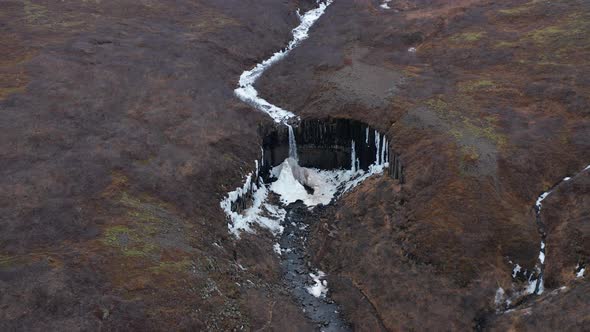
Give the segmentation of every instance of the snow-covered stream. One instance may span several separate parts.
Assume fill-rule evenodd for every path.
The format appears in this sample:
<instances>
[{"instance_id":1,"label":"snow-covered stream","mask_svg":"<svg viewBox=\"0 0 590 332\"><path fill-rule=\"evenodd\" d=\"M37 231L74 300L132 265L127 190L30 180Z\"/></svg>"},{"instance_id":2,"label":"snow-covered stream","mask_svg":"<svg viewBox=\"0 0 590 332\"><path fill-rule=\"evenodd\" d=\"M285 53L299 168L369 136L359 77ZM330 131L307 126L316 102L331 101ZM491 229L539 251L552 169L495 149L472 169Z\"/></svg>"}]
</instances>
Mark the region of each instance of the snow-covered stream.
<instances>
[{"instance_id":1,"label":"snow-covered stream","mask_svg":"<svg viewBox=\"0 0 590 332\"><path fill-rule=\"evenodd\" d=\"M308 38L310 29L313 25L324 13L326 9L332 2L332 0L318 1L318 7L308 11L302 15L298 14L301 22L297 27L292 30L293 39L289 43L285 49L276 52L269 58L259 63L252 69L243 72L239 80L239 87L235 90L235 94L243 101L249 104L259 110L265 112L277 122L281 122L286 123L288 119L296 118L295 114L272 104L260 97L254 85L258 78L269 68L274 64L286 57L289 53L303 41Z\"/></svg>"},{"instance_id":2,"label":"snow-covered stream","mask_svg":"<svg viewBox=\"0 0 590 332\"><path fill-rule=\"evenodd\" d=\"M547 250L546 241L547 234L541 217L543 202L562 184L573 180L579 175L590 170L590 164L573 176L566 176L547 191L542 193L537 199L534 206L535 212L535 220L541 237L540 248L537 262L533 271L526 271L518 264L510 262L514 267L512 273L512 278L515 279L520 275L528 276L527 281L528 284L524 290L515 292L512 296L508 297L503 289L500 287L496 293L495 300L496 306L508 309L506 312L510 312L512 302L523 295L528 295L532 294L539 295L544 292L544 272L546 261L546 254ZM574 272L577 278L584 277L585 265L579 263L576 267Z\"/></svg>"},{"instance_id":3,"label":"snow-covered stream","mask_svg":"<svg viewBox=\"0 0 590 332\"><path fill-rule=\"evenodd\" d=\"M545 264L546 250L546 244L545 240L547 235L545 231L545 227L542 221L541 216L543 201L549 197L560 185L564 183L572 180L580 174L586 171L590 170L590 164L582 170L576 174L572 176L566 176L549 190L541 194L536 201L535 206L536 222L539 228L542 239L541 238L540 250L538 258L538 263L536 267L539 276L536 280L534 290L534 294L540 294L544 291L543 276Z\"/></svg>"},{"instance_id":4,"label":"snow-covered stream","mask_svg":"<svg viewBox=\"0 0 590 332\"><path fill-rule=\"evenodd\" d=\"M239 85L235 92L236 96L258 110L266 113L274 119L276 123L287 126L289 135L289 157L271 169L270 174L271 180L266 183L260 173L264 162L264 156L255 162L255 171L247 175L242 186L230 192L220 203L228 218L228 227L230 232L238 238L242 232L254 232L257 227L270 230L281 244L275 244L274 250L281 258L285 279L294 296L299 302L309 318L325 330L341 331L347 329L347 325L340 317L336 305L329 299L327 279L324 273L311 267L306 259L305 246L307 235L307 226L297 211L303 207L309 211L318 205L327 205L371 176L382 173L389 166L389 144L385 136L375 131L373 140L369 140L369 128L366 129L366 137L363 142L350 141L351 169L325 170L300 166L298 160L297 144L293 127L297 125L298 117L293 113L272 104L260 97L254 86L255 82L268 68L288 55L290 51L307 38L311 27L323 14L333 0L317 1L317 7L299 16L302 23L292 30L293 38L285 49L277 52L240 76ZM365 144L375 150L374 161L367 169L361 169L359 157L355 153L360 144ZM280 203L270 204L269 197L272 192L280 197Z\"/></svg>"}]
</instances>

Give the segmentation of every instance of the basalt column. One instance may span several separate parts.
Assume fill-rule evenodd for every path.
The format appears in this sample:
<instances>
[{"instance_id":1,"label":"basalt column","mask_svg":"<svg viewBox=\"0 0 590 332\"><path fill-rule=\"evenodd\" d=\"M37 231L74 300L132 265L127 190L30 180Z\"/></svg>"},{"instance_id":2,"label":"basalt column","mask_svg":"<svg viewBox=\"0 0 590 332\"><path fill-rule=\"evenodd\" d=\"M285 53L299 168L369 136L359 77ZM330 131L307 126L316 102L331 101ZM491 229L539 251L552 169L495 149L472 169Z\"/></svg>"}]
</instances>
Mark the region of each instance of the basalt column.
<instances>
[{"instance_id":1,"label":"basalt column","mask_svg":"<svg viewBox=\"0 0 590 332\"><path fill-rule=\"evenodd\" d=\"M351 169L353 148L357 164L356 169L369 170L371 165L380 165L389 162L389 168L388 173L395 179L403 180L403 169L399 155L391 151L386 136L362 122L348 119L307 119L293 125L295 139L296 139L300 166L330 170L335 169ZM289 156L289 141L288 126L262 126L259 131L263 139L262 145L264 154L261 173L264 177L271 168L280 164Z\"/></svg>"}]
</instances>

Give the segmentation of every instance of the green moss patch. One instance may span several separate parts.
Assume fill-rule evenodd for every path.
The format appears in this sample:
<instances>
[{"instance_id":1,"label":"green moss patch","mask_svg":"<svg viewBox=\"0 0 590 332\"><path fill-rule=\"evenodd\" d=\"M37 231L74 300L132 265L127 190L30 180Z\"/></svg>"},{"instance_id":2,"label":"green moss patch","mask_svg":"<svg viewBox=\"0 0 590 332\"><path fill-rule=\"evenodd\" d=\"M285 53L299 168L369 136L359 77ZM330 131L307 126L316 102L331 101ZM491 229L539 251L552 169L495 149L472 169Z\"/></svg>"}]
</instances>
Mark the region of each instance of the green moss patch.
<instances>
[{"instance_id":1,"label":"green moss patch","mask_svg":"<svg viewBox=\"0 0 590 332\"><path fill-rule=\"evenodd\" d=\"M150 271L157 274L170 273L176 273L187 272L193 264L192 261L187 258L185 258L179 261L161 261L155 266L150 268Z\"/></svg>"},{"instance_id":2,"label":"green moss patch","mask_svg":"<svg viewBox=\"0 0 590 332\"><path fill-rule=\"evenodd\" d=\"M21 256L17 256L5 255L0 254L0 269L7 269L22 265L28 262L27 261L27 260Z\"/></svg>"},{"instance_id":3,"label":"green moss patch","mask_svg":"<svg viewBox=\"0 0 590 332\"><path fill-rule=\"evenodd\" d=\"M108 246L119 249L124 256L132 257L145 256L150 256L159 254L162 250L156 238L161 233L165 233L168 227L171 227L181 220L175 218L168 210L168 205L153 198L140 198L132 195L124 191L118 197L116 201L119 206L123 207L126 224L113 225L105 229L101 242ZM127 183L127 179L120 176L114 178L113 182L116 187L120 187Z\"/></svg>"},{"instance_id":4,"label":"green moss patch","mask_svg":"<svg viewBox=\"0 0 590 332\"><path fill-rule=\"evenodd\" d=\"M132 228L122 225L115 225L106 229L102 238L101 237L101 242L106 245L118 249L125 256L131 257L146 256L157 254L160 252L160 248L155 244L151 242L149 237L142 228Z\"/></svg>"},{"instance_id":5,"label":"green moss patch","mask_svg":"<svg viewBox=\"0 0 590 332\"><path fill-rule=\"evenodd\" d=\"M464 42L470 43L478 41L484 37L485 33L483 32L466 32L462 33L451 36L450 40L455 43L466 43Z\"/></svg>"},{"instance_id":6,"label":"green moss patch","mask_svg":"<svg viewBox=\"0 0 590 332\"><path fill-rule=\"evenodd\" d=\"M508 143L508 138L497 131L497 119L492 116L476 119L468 115L468 108L474 103L472 98L464 96L453 99L449 102L439 97L428 99L424 101L424 106L436 112L440 118L444 120L451 127L447 132L461 145L462 140L467 136L484 138L490 141L500 148L506 147ZM480 80L478 81L472 81L468 84L464 86L466 90L473 91L480 89L495 88L496 86L492 81L486 80Z\"/></svg>"},{"instance_id":7,"label":"green moss patch","mask_svg":"<svg viewBox=\"0 0 590 332\"><path fill-rule=\"evenodd\" d=\"M514 48L520 46L519 58L517 61L520 63L546 65L561 65L568 64L573 65L576 61L582 61L586 59L590 56L590 24L590 15L583 13L577 13L560 17L555 20L556 24L543 26L537 28L520 34L515 34L511 40L507 40L499 41L494 44L494 48Z\"/></svg>"},{"instance_id":8,"label":"green moss patch","mask_svg":"<svg viewBox=\"0 0 590 332\"><path fill-rule=\"evenodd\" d=\"M463 82L459 84L459 90L462 92L470 92L486 90L492 90L496 88L496 84L492 81L487 79L483 79L479 80L475 80L471 81Z\"/></svg>"},{"instance_id":9,"label":"green moss patch","mask_svg":"<svg viewBox=\"0 0 590 332\"><path fill-rule=\"evenodd\" d=\"M21 93L25 91L25 87L23 86L19 86L21 87L14 87L0 88L0 100L4 99L10 95L13 94L17 93Z\"/></svg>"},{"instance_id":10,"label":"green moss patch","mask_svg":"<svg viewBox=\"0 0 590 332\"><path fill-rule=\"evenodd\" d=\"M538 0L534 0L532 1L522 5L510 8L502 9L498 11L499 14L509 16L518 16L530 13L534 5L539 2Z\"/></svg>"}]
</instances>

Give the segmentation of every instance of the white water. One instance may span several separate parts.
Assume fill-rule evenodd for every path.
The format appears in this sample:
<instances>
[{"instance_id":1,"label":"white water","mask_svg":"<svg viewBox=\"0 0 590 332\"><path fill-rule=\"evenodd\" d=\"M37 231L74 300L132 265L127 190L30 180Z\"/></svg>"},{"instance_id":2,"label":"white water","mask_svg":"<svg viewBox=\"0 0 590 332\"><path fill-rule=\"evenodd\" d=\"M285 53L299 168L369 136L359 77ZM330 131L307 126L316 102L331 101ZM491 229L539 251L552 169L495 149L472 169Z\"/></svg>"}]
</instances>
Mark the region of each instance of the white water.
<instances>
[{"instance_id":1,"label":"white water","mask_svg":"<svg viewBox=\"0 0 590 332\"><path fill-rule=\"evenodd\" d=\"M546 258L547 250L544 239L541 239L540 249L538 257L538 261L534 268L537 273L538 278L529 277L528 283L524 290L515 293L512 297L512 299L517 298L523 295L532 294L540 295L544 292L543 271ZM571 181L580 174L586 171L590 170L590 165L589 165L573 176L566 176L549 190L540 194L535 203L536 215L537 221L540 217L544 200L548 198L560 185L566 182ZM519 272L523 271L522 267L518 264L515 264L512 273L512 279L516 278ZM579 264L576 268L576 277L579 278L584 275L585 269L580 269L578 272ZM508 303L511 303L509 298Z\"/></svg>"},{"instance_id":2,"label":"white water","mask_svg":"<svg viewBox=\"0 0 590 332\"><path fill-rule=\"evenodd\" d=\"M271 173L277 180L271 184L269 190L281 196L281 202L286 205L300 200L307 206L311 208L320 204L328 205L335 198L336 198L355 187L370 176L383 173L384 169L388 167L388 163L371 165L368 171L356 168L348 170L322 170L314 168L307 168L299 166L296 160L292 158L288 158L281 164L273 168ZM304 185L314 190L313 193L308 193ZM355 164L358 164L358 158Z\"/></svg>"},{"instance_id":3,"label":"white water","mask_svg":"<svg viewBox=\"0 0 590 332\"><path fill-rule=\"evenodd\" d=\"M380 157L380 149L381 147L380 142L380 138L381 138L376 129L375 132L375 141L376 153L375 160L376 158L376 163L378 164L381 162Z\"/></svg>"},{"instance_id":4,"label":"white water","mask_svg":"<svg viewBox=\"0 0 590 332\"><path fill-rule=\"evenodd\" d=\"M258 161L256 161L256 175L251 173L246 176L244 185L230 192L219 204L229 218L228 230L238 238L241 231L252 232L254 224L267 229L276 234L282 233L283 227L279 225L286 215L285 209L265 203L269 192L266 186L258 176ZM286 48L273 54L270 58L263 61L250 70L244 71L240 77L238 87L234 92L238 98L259 110L265 112L277 122L283 122L296 117L293 113L271 104L259 96L254 86L257 79L271 66L282 59L294 48L307 38L310 28L321 16L333 0L327 0L323 2L318 2L318 7L307 12L303 15L298 15L301 22L292 32L293 38L289 43ZM241 213L232 211L232 204L249 191L253 192L253 205ZM253 179L259 179L257 184ZM292 131L290 126L290 138Z\"/></svg>"},{"instance_id":5,"label":"white water","mask_svg":"<svg viewBox=\"0 0 590 332\"><path fill-rule=\"evenodd\" d=\"M296 141L294 134L293 128L291 125L287 124L288 128L288 132L289 138L288 136L289 142L289 157L295 159L293 160L298 160Z\"/></svg>"},{"instance_id":6,"label":"white water","mask_svg":"<svg viewBox=\"0 0 590 332\"><path fill-rule=\"evenodd\" d=\"M317 273L311 273L309 274L312 279L313 279L314 283L314 285L306 287L307 291L312 295L317 298L326 296L328 290L327 285L327 281L325 280L324 279L326 275L325 273L319 270L318 269Z\"/></svg>"},{"instance_id":7,"label":"white water","mask_svg":"<svg viewBox=\"0 0 590 332\"><path fill-rule=\"evenodd\" d=\"M283 208L267 203L268 194L271 191L279 195L282 204L287 205L300 200L311 209L320 204L326 205L358 185L371 176L382 174L389 165L388 160L388 154L383 152L389 150L388 144L383 135L376 132L375 143L380 148L376 153L377 161L371 165L367 171L360 169L360 162L356 155L355 147L356 143L352 141L351 162L351 169L329 170L301 167L297 160L297 149L295 139L290 140L289 157L281 164L271 169L271 174L276 180L269 185L262 182L258 175L258 162L256 161L256 172L248 175L243 186L229 193L220 203L229 219L228 227L231 233L238 237L241 231L254 232L253 224L270 230L277 235L282 233L283 229L280 225L286 213ZM231 210L232 204L245 195L251 189L253 193L253 205L240 213ZM311 188L313 192L308 192L304 186ZM259 179L256 184L255 179Z\"/></svg>"},{"instance_id":8,"label":"white water","mask_svg":"<svg viewBox=\"0 0 590 332\"><path fill-rule=\"evenodd\" d=\"M271 104L259 96L253 85L266 69L284 57L303 40L308 37L308 32L313 24L323 13L332 0L327 0L323 3L319 3L318 8L309 11L301 17L301 24L293 30L293 39L285 50L278 52L252 69L243 73L240 78L239 86L234 92L241 100L260 110L265 112L277 122L288 126L289 136L289 157L280 165L273 168L271 173L277 180L267 186L259 176L259 166L256 160L256 173L248 175L243 186L229 193L220 203L229 220L228 225L229 231L239 239L241 231L254 232L256 226L268 229L276 236L284 232L282 224L286 217L286 210L279 206L272 205L267 202L269 191L272 191L280 196L281 204L286 205L300 200L311 209L318 204L328 204L334 199L353 188L372 175L381 174L388 165L387 160L389 147L385 138L381 145L381 135L375 130L377 150L375 163L370 166L368 171L360 170L360 161L356 156L356 143L352 140L351 153L351 170L321 170L299 166L296 141L293 128L287 121L297 117L293 113ZM307 292L317 298L325 298L328 291L326 274L318 270L310 275L314 283L306 287ZM240 213L232 210L232 205L247 193L252 193L252 206ZM277 255L282 256L281 246L275 243L273 249ZM367 127L366 143L369 144ZM378 158L381 150L381 159ZM311 188L309 193L306 187Z\"/></svg>"},{"instance_id":9,"label":"white water","mask_svg":"<svg viewBox=\"0 0 590 332\"><path fill-rule=\"evenodd\" d=\"M357 164L358 164L358 160L356 157L356 145L354 140L352 140L351 143L351 171L354 172L358 169Z\"/></svg>"},{"instance_id":10,"label":"white water","mask_svg":"<svg viewBox=\"0 0 590 332\"><path fill-rule=\"evenodd\" d=\"M272 104L258 96L258 92L254 87L255 82L266 70L289 54L291 50L297 46L303 41L308 38L310 29L313 25L324 13L326 9L332 2L332 0L327 0L324 2L318 2L318 7L308 11L303 15L299 15L301 22L297 27L292 30L293 39L289 43L285 49L276 52L269 58L256 65L253 69L243 72L239 80L239 86L234 91L238 98L259 110L265 112L277 122L285 122L292 118L296 118L295 114Z\"/></svg>"},{"instance_id":11,"label":"white water","mask_svg":"<svg viewBox=\"0 0 590 332\"><path fill-rule=\"evenodd\" d=\"M327 7L331 4L332 0L318 2L318 7L307 12L303 15L299 15L301 22L296 28L292 30L293 38L285 49L277 52L251 69L246 71L240 76L239 85L235 92L240 99L261 111L265 112L277 122L287 125L289 129L289 157L280 165L274 167L271 173L277 180L268 186L258 179L258 162L256 162L256 173L247 175L243 186L231 192L219 203L229 219L228 227L231 233L238 237L241 231L252 232L254 224L267 229L278 235L284 230L280 225L285 215L285 209L266 203L269 191L277 193L281 198L281 202L286 205L299 200L303 201L307 206L311 208L319 204L328 204L334 199L353 188L372 175L381 174L388 165L386 159L388 155L388 148L386 140L381 144L381 135L375 130L376 162L370 166L368 171L361 170L353 145L351 170L322 170L311 168L306 168L298 166L297 149L292 126L287 123L288 119L296 118L295 114L269 103L259 96L254 86L257 79L271 66L282 59L293 49L309 36L309 31L312 26L324 13ZM253 194L253 205L240 213L231 210L232 204L250 190ZM305 186L313 189L313 193L308 193ZM367 145L369 128L366 137Z\"/></svg>"},{"instance_id":12,"label":"white water","mask_svg":"<svg viewBox=\"0 0 590 332\"><path fill-rule=\"evenodd\" d=\"M542 294L544 290L542 271L545 263L546 249L544 240L541 241L541 246L538 258L538 263L535 268L540 274L540 276L536 281L534 280L530 283L535 285L533 289L531 284L526 290L533 290L529 293ZM539 219L542 211L543 201L549 197L562 183L570 181L579 174L590 169L590 165L589 165L572 177L566 176L549 190L541 194L537 199L535 203L536 211L536 218Z\"/></svg>"}]
</instances>

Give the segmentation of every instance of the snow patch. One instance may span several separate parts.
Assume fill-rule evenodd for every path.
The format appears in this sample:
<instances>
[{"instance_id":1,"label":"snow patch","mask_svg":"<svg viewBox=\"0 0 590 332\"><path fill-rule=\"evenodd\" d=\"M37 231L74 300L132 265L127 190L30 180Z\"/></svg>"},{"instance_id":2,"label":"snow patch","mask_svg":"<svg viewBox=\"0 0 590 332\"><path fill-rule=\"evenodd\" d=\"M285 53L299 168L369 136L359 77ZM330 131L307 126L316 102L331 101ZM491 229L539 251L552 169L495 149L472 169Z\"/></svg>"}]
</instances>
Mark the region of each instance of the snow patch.
<instances>
[{"instance_id":1,"label":"snow patch","mask_svg":"<svg viewBox=\"0 0 590 332\"><path fill-rule=\"evenodd\" d=\"M306 289L310 294L317 298L325 298L328 291L328 284L326 280L321 280L325 278L326 274L318 269L317 273L310 273L309 275L313 280L314 284L311 286L307 286Z\"/></svg>"},{"instance_id":2,"label":"snow patch","mask_svg":"<svg viewBox=\"0 0 590 332\"><path fill-rule=\"evenodd\" d=\"M273 245L273 249L275 253L276 253L280 256L282 253L281 248L279 243L276 243Z\"/></svg>"},{"instance_id":3,"label":"snow patch","mask_svg":"<svg viewBox=\"0 0 590 332\"><path fill-rule=\"evenodd\" d=\"M519 264L515 264L517 265L513 268L512 278L516 278L517 273L521 271L521 266Z\"/></svg>"},{"instance_id":4,"label":"snow patch","mask_svg":"<svg viewBox=\"0 0 590 332\"><path fill-rule=\"evenodd\" d=\"M530 280L527 287L525 289L525 293L527 294L531 294L535 293L535 290L537 285L537 281L535 278L534 280Z\"/></svg>"},{"instance_id":5,"label":"snow patch","mask_svg":"<svg viewBox=\"0 0 590 332\"><path fill-rule=\"evenodd\" d=\"M219 204L229 219L228 226L230 232L239 238L240 232L243 231L253 232L252 226L256 224L271 231L275 235L281 234L283 230L281 223L284 219L286 215L286 211L280 207L265 203L268 195L268 190L260 178L258 184L252 182L255 174L251 173L246 176L243 186L229 193ZM251 191L252 195L252 206L248 208L240 213L232 210L232 205Z\"/></svg>"},{"instance_id":6,"label":"snow patch","mask_svg":"<svg viewBox=\"0 0 590 332\"><path fill-rule=\"evenodd\" d=\"M499 287L496 292L494 302L496 306L498 306L504 302L505 294L505 292L503 288L501 287Z\"/></svg>"},{"instance_id":7,"label":"snow patch","mask_svg":"<svg viewBox=\"0 0 590 332\"><path fill-rule=\"evenodd\" d=\"M334 199L353 188L372 175L381 174L388 165L387 163L378 165L376 164L371 165L368 172L361 169L349 170L323 170L312 168L307 168L299 166L296 160L292 158L287 158L282 164L275 167L271 170L271 175L278 179L270 185L270 190L281 196L281 202L286 205L293 203L300 199L307 207L313 207L320 204L327 205ZM306 190L305 185L313 190L311 193Z\"/></svg>"},{"instance_id":8,"label":"snow patch","mask_svg":"<svg viewBox=\"0 0 590 332\"><path fill-rule=\"evenodd\" d=\"M547 192L542 193L538 198L535 204L538 210L538 213L540 213L542 206L542 201L548 197L551 193L551 191L547 191Z\"/></svg>"},{"instance_id":9,"label":"snow patch","mask_svg":"<svg viewBox=\"0 0 590 332\"><path fill-rule=\"evenodd\" d=\"M583 278L584 276L585 271L585 267L580 266L580 264L577 264L575 271L576 275L576 278Z\"/></svg>"}]
</instances>

